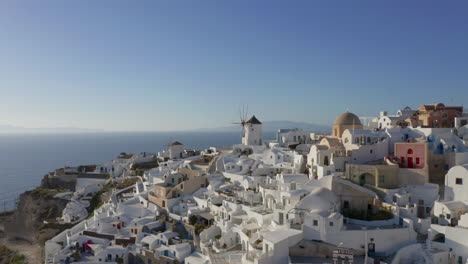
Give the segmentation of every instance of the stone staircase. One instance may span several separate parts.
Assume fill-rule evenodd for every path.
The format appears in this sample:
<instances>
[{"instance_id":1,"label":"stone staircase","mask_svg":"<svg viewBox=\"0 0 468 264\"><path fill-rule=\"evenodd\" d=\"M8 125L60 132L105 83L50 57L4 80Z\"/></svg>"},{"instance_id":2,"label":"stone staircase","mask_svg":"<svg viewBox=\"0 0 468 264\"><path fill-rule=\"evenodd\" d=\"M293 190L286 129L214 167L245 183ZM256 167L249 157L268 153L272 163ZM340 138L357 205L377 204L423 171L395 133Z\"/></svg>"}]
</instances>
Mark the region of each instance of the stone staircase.
<instances>
[{"instance_id":1,"label":"stone staircase","mask_svg":"<svg viewBox=\"0 0 468 264\"><path fill-rule=\"evenodd\" d=\"M417 242L420 244L423 251L424 256L426 264L431 264L433 263L432 244L432 243L428 237L428 235L426 235L418 234L417 238Z\"/></svg>"}]
</instances>

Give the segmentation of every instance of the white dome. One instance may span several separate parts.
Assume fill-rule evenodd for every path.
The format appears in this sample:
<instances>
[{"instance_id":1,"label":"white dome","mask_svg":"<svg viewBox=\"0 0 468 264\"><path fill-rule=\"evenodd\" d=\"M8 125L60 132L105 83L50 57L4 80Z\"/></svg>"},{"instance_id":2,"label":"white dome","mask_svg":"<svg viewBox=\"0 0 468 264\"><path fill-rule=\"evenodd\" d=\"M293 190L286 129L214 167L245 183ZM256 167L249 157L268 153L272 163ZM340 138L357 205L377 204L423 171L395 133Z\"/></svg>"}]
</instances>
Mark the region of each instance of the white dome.
<instances>
[{"instance_id":1,"label":"white dome","mask_svg":"<svg viewBox=\"0 0 468 264\"><path fill-rule=\"evenodd\" d=\"M317 212L330 211L330 210L335 211L337 204L338 206L339 201L335 194L330 190L326 188L321 187L317 187L312 190L310 194L305 197L297 204L296 208Z\"/></svg>"}]
</instances>

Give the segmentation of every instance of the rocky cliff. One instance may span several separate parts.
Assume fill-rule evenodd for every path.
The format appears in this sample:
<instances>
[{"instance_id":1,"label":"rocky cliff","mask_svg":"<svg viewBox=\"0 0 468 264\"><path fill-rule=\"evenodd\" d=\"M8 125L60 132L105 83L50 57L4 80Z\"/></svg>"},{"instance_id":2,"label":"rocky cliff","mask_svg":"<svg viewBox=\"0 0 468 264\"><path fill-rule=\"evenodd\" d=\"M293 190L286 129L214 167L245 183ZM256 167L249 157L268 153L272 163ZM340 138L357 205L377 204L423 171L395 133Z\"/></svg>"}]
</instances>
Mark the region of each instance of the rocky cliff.
<instances>
[{"instance_id":1,"label":"rocky cliff","mask_svg":"<svg viewBox=\"0 0 468 264\"><path fill-rule=\"evenodd\" d=\"M68 201L62 199L54 198L54 195L59 192L56 190L39 187L33 190L25 192L20 195L17 208L13 214L4 220L4 227L5 233L8 237L12 237L24 239L34 243L35 242L42 244L62 230L63 230L67 227L56 223L56 218L60 216Z\"/></svg>"}]
</instances>

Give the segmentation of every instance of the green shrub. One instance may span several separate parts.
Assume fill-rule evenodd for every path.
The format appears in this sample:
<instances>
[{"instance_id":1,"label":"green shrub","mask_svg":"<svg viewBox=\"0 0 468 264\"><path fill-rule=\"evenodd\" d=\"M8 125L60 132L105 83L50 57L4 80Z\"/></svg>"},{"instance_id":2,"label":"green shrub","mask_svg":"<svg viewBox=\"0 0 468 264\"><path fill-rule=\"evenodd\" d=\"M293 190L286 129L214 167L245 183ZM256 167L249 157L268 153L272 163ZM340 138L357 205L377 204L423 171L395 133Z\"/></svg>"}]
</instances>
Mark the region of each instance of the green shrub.
<instances>
[{"instance_id":1,"label":"green shrub","mask_svg":"<svg viewBox=\"0 0 468 264\"><path fill-rule=\"evenodd\" d=\"M27 262L25 256L21 254L22 255L15 255L11 258L10 258L9 262L6 263L13 264L26 264Z\"/></svg>"},{"instance_id":2,"label":"green shrub","mask_svg":"<svg viewBox=\"0 0 468 264\"><path fill-rule=\"evenodd\" d=\"M136 179L125 179L127 180L123 180L125 181L121 183L116 185L116 188L119 189L124 189L135 184L138 180Z\"/></svg>"},{"instance_id":3,"label":"green shrub","mask_svg":"<svg viewBox=\"0 0 468 264\"><path fill-rule=\"evenodd\" d=\"M191 215L189 218L189 221L190 225L195 225L195 224L197 221L197 217L195 215Z\"/></svg>"}]
</instances>

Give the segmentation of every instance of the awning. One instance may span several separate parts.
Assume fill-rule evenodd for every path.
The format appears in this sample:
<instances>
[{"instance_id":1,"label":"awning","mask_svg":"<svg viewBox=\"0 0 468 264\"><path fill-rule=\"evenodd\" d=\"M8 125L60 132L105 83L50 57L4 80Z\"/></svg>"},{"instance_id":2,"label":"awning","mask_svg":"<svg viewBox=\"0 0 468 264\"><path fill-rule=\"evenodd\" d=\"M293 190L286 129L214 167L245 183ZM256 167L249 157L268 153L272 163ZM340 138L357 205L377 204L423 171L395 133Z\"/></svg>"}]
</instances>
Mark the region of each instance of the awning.
<instances>
[{"instance_id":1,"label":"awning","mask_svg":"<svg viewBox=\"0 0 468 264\"><path fill-rule=\"evenodd\" d=\"M214 219L214 218L212 214L207 212L203 212L205 213L198 213L197 215L207 220L211 220Z\"/></svg>"}]
</instances>

